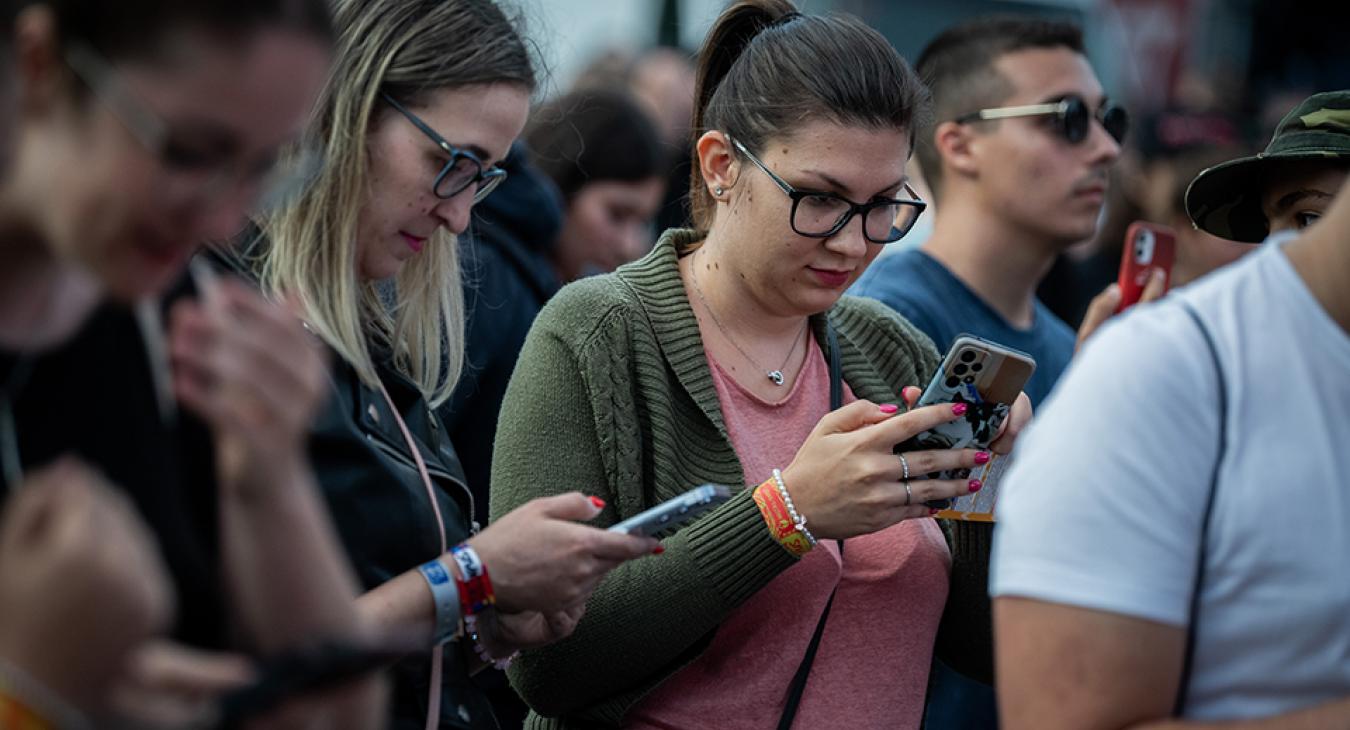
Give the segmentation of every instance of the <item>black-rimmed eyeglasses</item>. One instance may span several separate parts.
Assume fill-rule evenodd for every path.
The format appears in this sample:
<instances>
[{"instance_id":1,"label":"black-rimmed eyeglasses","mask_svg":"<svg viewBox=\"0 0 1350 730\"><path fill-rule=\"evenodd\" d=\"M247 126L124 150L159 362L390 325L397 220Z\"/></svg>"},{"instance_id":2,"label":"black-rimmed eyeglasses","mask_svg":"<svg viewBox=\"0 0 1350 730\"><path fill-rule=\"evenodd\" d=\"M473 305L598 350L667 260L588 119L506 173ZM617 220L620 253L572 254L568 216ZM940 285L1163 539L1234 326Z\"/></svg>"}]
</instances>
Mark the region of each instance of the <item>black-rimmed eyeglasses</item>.
<instances>
[{"instance_id":1,"label":"black-rimmed eyeglasses","mask_svg":"<svg viewBox=\"0 0 1350 730\"><path fill-rule=\"evenodd\" d=\"M871 243L884 244L897 241L909 232L926 206L906 183L903 188L912 199L877 198L865 203L856 203L832 192L798 190L768 169L766 165L737 140L731 139L735 148L771 179L792 201L790 220L792 230L800 235L817 238L828 238L835 235L847 225L855 215L862 215L864 238Z\"/></svg>"},{"instance_id":2,"label":"black-rimmed eyeglasses","mask_svg":"<svg viewBox=\"0 0 1350 730\"><path fill-rule=\"evenodd\" d=\"M1079 144L1088 138L1090 121L1095 118L1118 144L1122 143L1128 131L1129 121L1127 111L1122 107L1108 102L1093 113L1083 98L1076 96L1068 96L1060 100L1038 104L982 109L956 117L953 121L963 124L1009 118L1033 116L1054 115L1053 125L1056 132L1071 144Z\"/></svg>"},{"instance_id":3,"label":"black-rimmed eyeglasses","mask_svg":"<svg viewBox=\"0 0 1350 730\"><path fill-rule=\"evenodd\" d=\"M477 185L473 198L474 203L480 202L505 180L507 174L505 170L495 167L485 169L483 162L473 153L450 144L421 119L386 93L381 93L383 100L399 112L440 148L449 157L433 182L433 194L440 199L450 199L473 185Z\"/></svg>"}]
</instances>

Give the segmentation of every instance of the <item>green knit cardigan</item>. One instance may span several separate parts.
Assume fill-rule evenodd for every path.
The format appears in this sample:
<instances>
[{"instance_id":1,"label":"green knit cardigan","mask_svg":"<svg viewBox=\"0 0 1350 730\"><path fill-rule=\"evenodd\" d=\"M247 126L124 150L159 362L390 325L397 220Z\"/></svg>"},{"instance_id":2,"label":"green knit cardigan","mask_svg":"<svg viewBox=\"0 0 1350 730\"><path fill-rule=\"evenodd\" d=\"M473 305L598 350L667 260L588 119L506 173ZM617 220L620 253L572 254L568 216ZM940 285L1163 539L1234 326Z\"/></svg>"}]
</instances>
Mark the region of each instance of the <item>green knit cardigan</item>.
<instances>
[{"instance_id":1,"label":"green knit cardigan","mask_svg":"<svg viewBox=\"0 0 1350 730\"><path fill-rule=\"evenodd\" d=\"M610 525L703 483L743 485L743 469L728 437L697 324L678 271L677 258L700 239L693 230L669 230L649 255L612 273L569 284L544 307L530 331L507 390L496 437L492 473L491 511L494 518L538 497L575 490L602 497L608 504L594 524ZM664 541L665 553L629 562L610 573L589 600L586 614L571 638L522 654L509 672L512 684L534 711L525 725L533 729L616 727L633 704L703 652L722 620L796 560L771 537L746 487L729 501ZM932 341L894 312L873 300L845 297L824 314L811 317L813 333L824 351L826 316L837 332L843 377L857 397L879 403L896 402L905 385L925 385L940 362ZM804 647L784 647L785 656L796 659Z\"/></svg>"}]
</instances>

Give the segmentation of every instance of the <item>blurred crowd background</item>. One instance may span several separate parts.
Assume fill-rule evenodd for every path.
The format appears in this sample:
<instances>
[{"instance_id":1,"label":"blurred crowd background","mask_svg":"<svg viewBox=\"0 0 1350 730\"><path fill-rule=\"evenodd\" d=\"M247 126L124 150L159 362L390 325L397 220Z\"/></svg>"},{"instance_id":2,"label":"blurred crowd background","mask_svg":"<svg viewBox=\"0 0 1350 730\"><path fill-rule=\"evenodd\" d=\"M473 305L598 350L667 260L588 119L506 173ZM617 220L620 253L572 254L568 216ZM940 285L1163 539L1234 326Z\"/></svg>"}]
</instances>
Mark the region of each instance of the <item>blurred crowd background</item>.
<instances>
[{"instance_id":1,"label":"blurred crowd background","mask_svg":"<svg viewBox=\"0 0 1350 730\"><path fill-rule=\"evenodd\" d=\"M1133 121L1124 156L1114 170L1110 198L1097 236L1063 258L1039 291L1042 300L1071 325L1079 324L1089 299L1115 278L1125 226L1138 218L1171 225L1180 231L1177 284L1188 281L1187 271L1206 271L1244 249L1191 229L1181 203L1185 188L1198 172L1215 163L1260 151L1280 120L1300 100L1317 91L1345 87L1350 79L1350 48L1344 41L1344 3L1303 0L950 0L939 3L898 0L802 0L801 9L807 13L852 12L883 33L910 62L939 31L961 21L989 14L1030 15L1070 20L1084 27L1088 59L1110 95L1128 109ZM672 154L667 185L655 223L644 227L646 243L682 217L680 195L687 189L685 139L694 83L692 53L725 3L718 0L632 0L610 3L590 0L522 0L516 4L530 26L549 29L538 35L545 74L541 96L549 100L577 90L608 88L631 94L651 115ZM922 244L932 211L902 243L885 248L885 255Z\"/></svg>"}]
</instances>

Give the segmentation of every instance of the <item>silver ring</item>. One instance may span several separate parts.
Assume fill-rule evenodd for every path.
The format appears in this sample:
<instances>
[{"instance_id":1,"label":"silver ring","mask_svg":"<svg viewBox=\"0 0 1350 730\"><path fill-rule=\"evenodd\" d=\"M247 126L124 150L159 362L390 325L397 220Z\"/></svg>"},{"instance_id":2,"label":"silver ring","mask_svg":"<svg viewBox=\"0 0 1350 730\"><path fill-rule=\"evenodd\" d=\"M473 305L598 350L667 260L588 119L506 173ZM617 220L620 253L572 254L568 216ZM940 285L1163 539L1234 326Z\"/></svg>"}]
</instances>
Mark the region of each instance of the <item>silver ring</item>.
<instances>
[{"instance_id":1,"label":"silver ring","mask_svg":"<svg viewBox=\"0 0 1350 730\"><path fill-rule=\"evenodd\" d=\"M911 506L912 500L912 493L909 481L905 480L903 483L906 490L906 500L905 505L906 507Z\"/></svg>"},{"instance_id":2,"label":"silver ring","mask_svg":"<svg viewBox=\"0 0 1350 730\"><path fill-rule=\"evenodd\" d=\"M908 482L910 475L910 469L905 455L902 453L898 455L902 466L903 472L902 481Z\"/></svg>"}]
</instances>

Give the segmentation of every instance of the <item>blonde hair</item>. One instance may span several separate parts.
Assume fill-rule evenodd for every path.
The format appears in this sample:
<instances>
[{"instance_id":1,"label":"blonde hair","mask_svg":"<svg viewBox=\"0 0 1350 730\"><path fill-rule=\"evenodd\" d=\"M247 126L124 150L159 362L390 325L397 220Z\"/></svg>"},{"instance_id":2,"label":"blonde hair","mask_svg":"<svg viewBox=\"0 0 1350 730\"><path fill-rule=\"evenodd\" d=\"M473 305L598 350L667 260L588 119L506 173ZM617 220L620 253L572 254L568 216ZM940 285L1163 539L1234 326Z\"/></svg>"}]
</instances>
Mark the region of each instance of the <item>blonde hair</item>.
<instances>
[{"instance_id":1,"label":"blonde hair","mask_svg":"<svg viewBox=\"0 0 1350 730\"><path fill-rule=\"evenodd\" d=\"M337 0L335 7L338 36L335 64L306 136L325 161L324 168L300 198L259 221L266 242L255 265L264 289L275 296L286 292L302 304L310 326L353 367L368 386L379 387L372 345L391 353L394 367L416 384L432 407L449 398L462 368L465 316L456 236L440 228L413 264L404 266L394 281L393 296L382 296L378 283L357 280L357 224L369 191L367 136L380 111L380 93L386 93L405 106L414 106L436 91L475 84L514 83L533 91L535 79L530 55L513 21L491 0Z\"/></svg>"}]
</instances>

